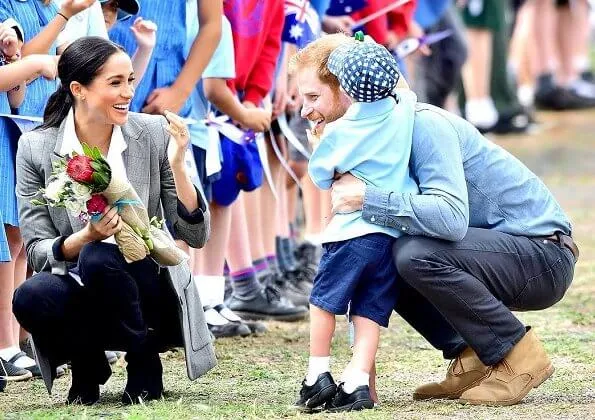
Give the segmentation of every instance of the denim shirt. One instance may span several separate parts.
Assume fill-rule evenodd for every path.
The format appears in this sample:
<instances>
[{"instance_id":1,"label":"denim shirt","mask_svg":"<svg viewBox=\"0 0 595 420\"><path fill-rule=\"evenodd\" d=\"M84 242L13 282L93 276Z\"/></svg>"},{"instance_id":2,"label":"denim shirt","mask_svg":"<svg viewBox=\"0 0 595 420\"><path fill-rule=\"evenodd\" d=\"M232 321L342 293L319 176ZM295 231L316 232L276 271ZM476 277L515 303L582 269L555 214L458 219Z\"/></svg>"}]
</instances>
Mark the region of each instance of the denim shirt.
<instances>
[{"instance_id":1,"label":"denim shirt","mask_svg":"<svg viewBox=\"0 0 595 420\"><path fill-rule=\"evenodd\" d=\"M568 235L572 232L570 221L544 183L520 161L505 150L486 139L467 121L431 105L418 104L414 124L410 165L412 175L418 183L421 194L412 194L366 186L362 215L364 219L382 226L390 226L412 235L421 235L456 241L464 237L468 227L491 229L517 236L548 236L558 231Z\"/></svg>"}]
</instances>

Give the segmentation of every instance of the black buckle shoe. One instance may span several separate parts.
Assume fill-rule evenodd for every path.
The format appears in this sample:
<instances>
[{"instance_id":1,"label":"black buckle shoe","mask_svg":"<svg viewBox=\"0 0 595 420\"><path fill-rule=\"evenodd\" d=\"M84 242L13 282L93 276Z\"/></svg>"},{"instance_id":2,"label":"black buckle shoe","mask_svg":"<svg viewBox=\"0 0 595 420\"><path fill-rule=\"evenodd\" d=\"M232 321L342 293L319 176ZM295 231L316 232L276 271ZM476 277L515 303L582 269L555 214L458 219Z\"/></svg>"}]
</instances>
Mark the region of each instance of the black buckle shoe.
<instances>
[{"instance_id":1,"label":"black buckle shoe","mask_svg":"<svg viewBox=\"0 0 595 420\"><path fill-rule=\"evenodd\" d=\"M305 378L302 383L302 387L300 391L299 398L295 405L299 409L307 411L312 411L318 409L322 409L324 405L330 402L337 392L337 387L330 373L326 372L319 375L315 383L310 386L306 385Z\"/></svg>"},{"instance_id":2,"label":"black buckle shoe","mask_svg":"<svg viewBox=\"0 0 595 420\"><path fill-rule=\"evenodd\" d=\"M345 383L340 383L336 394L332 401L327 404L326 410L330 412L336 412L353 411L374 408L374 403L371 397L369 387L368 385L363 385L358 387L351 393L346 393L343 388Z\"/></svg>"}]
</instances>

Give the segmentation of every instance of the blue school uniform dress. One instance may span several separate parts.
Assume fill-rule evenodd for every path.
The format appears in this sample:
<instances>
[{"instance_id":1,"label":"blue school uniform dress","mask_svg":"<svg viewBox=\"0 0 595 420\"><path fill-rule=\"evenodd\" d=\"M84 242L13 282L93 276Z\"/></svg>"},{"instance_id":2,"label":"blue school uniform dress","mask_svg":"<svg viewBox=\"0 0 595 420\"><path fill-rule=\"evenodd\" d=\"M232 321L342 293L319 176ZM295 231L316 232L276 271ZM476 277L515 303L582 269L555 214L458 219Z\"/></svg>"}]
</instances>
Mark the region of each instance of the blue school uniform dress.
<instances>
[{"instance_id":1,"label":"blue school uniform dress","mask_svg":"<svg viewBox=\"0 0 595 420\"><path fill-rule=\"evenodd\" d=\"M5 118L0 118L0 174L2 174L2 181L0 185L0 209L4 224L18 226L18 215L15 191L16 180L15 175L15 163L17 143L21 133L11 121ZM0 23L12 17L21 27L25 43L35 37L45 25L49 23L55 16L58 10L55 4L51 3L45 7L40 0L10 0L0 2ZM24 101L18 109L16 113L27 116L42 116L49 96L57 89L57 82L38 78L28 85ZM6 93L0 93L0 113L11 113ZM55 46L51 47L48 53L55 54Z\"/></svg>"},{"instance_id":2,"label":"blue school uniform dress","mask_svg":"<svg viewBox=\"0 0 595 420\"><path fill-rule=\"evenodd\" d=\"M130 108L134 112L141 112L150 93L155 89L171 86L177 78L185 63L184 49L187 37L186 22L186 1L178 0L173 1L155 0L140 0L140 10L137 15L123 21L118 21L109 33L110 39L116 43L122 45L131 57L138 47L130 29L137 16L153 21L158 26L156 44L144 75L138 84ZM192 100L190 97L185 103L178 114L184 117L189 117L192 106Z\"/></svg>"},{"instance_id":3,"label":"blue school uniform dress","mask_svg":"<svg viewBox=\"0 0 595 420\"><path fill-rule=\"evenodd\" d=\"M337 48L329 57L328 69L338 77L342 88L356 101L348 109L343 117L326 125L320 144L313 152L308 169L311 180L320 188L329 190L336 175L348 172L372 186L384 185L406 194L419 194L419 188L411 176L409 169L416 98L412 91L401 89L393 92L399 78L398 66L388 51L378 44L360 42ZM393 262L392 250L395 239L404 234L399 230L373 224L363 219L361 211L334 215L323 233L323 253L309 302L332 314L345 314L349 308L350 315L362 316L386 328L397 297L397 272Z\"/></svg>"}]
</instances>

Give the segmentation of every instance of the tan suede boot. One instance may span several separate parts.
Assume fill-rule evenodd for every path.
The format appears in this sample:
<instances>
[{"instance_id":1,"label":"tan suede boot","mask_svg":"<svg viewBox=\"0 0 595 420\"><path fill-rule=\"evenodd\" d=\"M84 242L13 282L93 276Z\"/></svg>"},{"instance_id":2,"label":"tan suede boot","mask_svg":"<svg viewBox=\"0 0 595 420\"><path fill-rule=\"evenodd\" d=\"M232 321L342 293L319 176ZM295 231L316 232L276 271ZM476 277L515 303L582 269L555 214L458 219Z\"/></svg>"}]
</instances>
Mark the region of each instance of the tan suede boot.
<instances>
[{"instance_id":1,"label":"tan suede boot","mask_svg":"<svg viewBox=\"0 0 595 420\"><path fill-rule=\"evenodd\" d=\"M497 405L503 406L516 404L526 396L532 388L536 388L553 374L554 368L541 343L533 331L529 329L525 335L502 360L491 368L488 377L482 381L480 385L464 392L460 397L460 401L472 404Z\"/></svg>"},{"instance_id":2,"label":"tan suede boot","mask_svg":"<svg viewBox=\"0 0 595 420\"><path fill-rule=\"evenodd\" d=\"M474 351L469 346L455 359L450 364L445 378L442 382L425 384L417 388L412 396L414 400L436 399L443 398L454 399L459 398L462 393L468 389L477 385L489 374L489 367L485 366L479 359Z\"/></svg>"}]
</instances>

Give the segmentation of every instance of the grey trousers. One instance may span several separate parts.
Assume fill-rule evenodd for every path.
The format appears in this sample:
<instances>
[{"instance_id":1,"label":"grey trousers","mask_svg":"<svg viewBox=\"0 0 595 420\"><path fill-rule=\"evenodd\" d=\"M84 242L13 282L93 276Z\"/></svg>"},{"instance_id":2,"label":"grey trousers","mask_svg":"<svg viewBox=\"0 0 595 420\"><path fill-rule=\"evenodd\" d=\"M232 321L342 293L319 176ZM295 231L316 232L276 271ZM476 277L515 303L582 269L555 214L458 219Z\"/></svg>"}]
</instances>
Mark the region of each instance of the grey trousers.
<instances>
[{"instance_id":1,"label":"grey trousers","mask_svg":"<svg viewBox=\"0 0 595 420\"><path fill-rule=\"evenodd\" d=\"M561 299L572 282L574 271L575 259L571 251L557 242L510 235L492 230L470 228L463 241L453 242L418 236L407 236L398 239L394 246L394 257L398 272L403 281L395 310L435 347L443 351L445 358L454 358L468 345L473 349L485 365L492 365L500 361L525 334L525 327L510 310L538 310L550 307Z\"/></svg>"}]
</instances>

